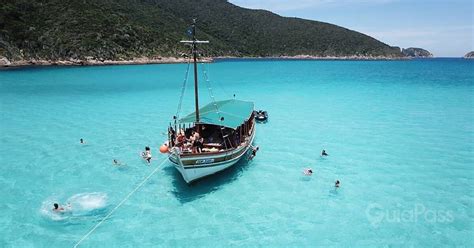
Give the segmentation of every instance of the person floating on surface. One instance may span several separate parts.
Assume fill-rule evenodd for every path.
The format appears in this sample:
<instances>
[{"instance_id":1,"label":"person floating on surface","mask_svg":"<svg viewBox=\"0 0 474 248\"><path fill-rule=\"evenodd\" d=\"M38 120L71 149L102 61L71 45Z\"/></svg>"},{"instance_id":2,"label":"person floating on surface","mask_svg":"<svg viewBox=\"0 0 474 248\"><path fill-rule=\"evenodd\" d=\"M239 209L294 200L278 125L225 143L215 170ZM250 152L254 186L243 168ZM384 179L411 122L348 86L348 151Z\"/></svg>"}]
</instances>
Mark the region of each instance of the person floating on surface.
<instances>
[{"instance_id":1,"label":"person floating on surface","mask_svg":"<svg viewBox=\"0 0 474 248\"><path fill-rule=\"evenodd\" d=\"M328 155L325 150L322 150L321 156L328 156Z\"/></svg>"},{"instance_id":2,"label":"person floating on surface","mask_svg":"<svg viewBox=\"0 0 474 248\"><path fill-rule=\"evenodd\" d=\"M303 173L308 176L310 176L314 173L313 172L311 168L308 168L304 169Z\"/></svg>"},{"instance_id":3,"label":"person floating on surface","mask_svg":"<svg viewBox=\"0 0 474 248\"><path fill-rule=\"evenodd\" d=\"M257 147L255 147L251 146L252 150L251 155L250 154L249 160L251 160L255 157L257 152L259 149L258 145Z\"/></svg>"},{"instance_id":4,"label":"person floating on surface","mask_svg":"<svg viewBox=\"0 0 474 248\"><path fill-rule=\"evenodd\" d=\"M113 164L116 165L121 165L121 164L118 160L114 159L113 160Z\"/></svg>"},{"instance_id":5,"label":"person floating on surface","mask_svg":"<svg viewBox=\"0 0 474 248\"><path fill-rule=\"evenodd\" d=\"M338 180L336 180L335 185L336 188L339 188L340 185L340 181Z\"/></svg>"},{"instance_id":6,"label":"person floating on surface","mask_svg":"<svg viewBox=\"0 0 474 248\"><path fill-rule=\"evenodd\" d=\"M65 210L63 207L59 206L59 205L58 203L54 203L53 206L54 206L53 211L57 212L61 212Z\"/></svg>"}]
</instances>

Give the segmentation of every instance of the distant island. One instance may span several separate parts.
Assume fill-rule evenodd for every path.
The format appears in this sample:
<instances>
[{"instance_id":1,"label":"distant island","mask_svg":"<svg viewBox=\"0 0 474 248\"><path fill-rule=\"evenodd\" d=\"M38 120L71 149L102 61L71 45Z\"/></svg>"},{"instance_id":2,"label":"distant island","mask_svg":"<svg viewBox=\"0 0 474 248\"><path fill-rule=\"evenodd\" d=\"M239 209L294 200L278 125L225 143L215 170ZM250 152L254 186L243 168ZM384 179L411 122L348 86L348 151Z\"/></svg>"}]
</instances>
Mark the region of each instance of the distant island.
<instances>
[{"instance_id":1,"label":"distant island","mask_svg":"<svg viewBox=\"0 0 474 248\"><path fill-rule=\"evenodd\" d=\"M411 56L401 52L400 47L392 47L364 34L328 23L280 16L269 11L247 9L236 6L224 0L164 0L144 1L124 0L104 1L82 0L73 1L49 0L17 0L4 2L0 8L0 64L6 66L38 64L43 65L66 65L158 63L170 63L186 61L181 55L190 51L178 41L187 38L185 32L194 18L198 19L198 39L211 40L209 45L203 46L203 56L210 58L217 57L327 58L352 59L397 59Z\"/></svg>"},{"instance_id":2,"label":"distant island","mask_svg":"<svg viewBox=\"0 0 474 248\"><path fill-rule=\"evenodd\" d=\"M468 53L463 57L466 59L474 59L474 51L472 51Z\"/></svg>"},{"instance_id":3,"label":"distant island","mask_svg":"<svg viewBox=\"0 0 474 248\"><path fill-rule=\"evenodd\" d=\"M405 56L413 58L429 58L433 57L433 54L425 49L419 48L409 47L411 48L402 49L402 52Z\"/></svg>"}]
</instances>

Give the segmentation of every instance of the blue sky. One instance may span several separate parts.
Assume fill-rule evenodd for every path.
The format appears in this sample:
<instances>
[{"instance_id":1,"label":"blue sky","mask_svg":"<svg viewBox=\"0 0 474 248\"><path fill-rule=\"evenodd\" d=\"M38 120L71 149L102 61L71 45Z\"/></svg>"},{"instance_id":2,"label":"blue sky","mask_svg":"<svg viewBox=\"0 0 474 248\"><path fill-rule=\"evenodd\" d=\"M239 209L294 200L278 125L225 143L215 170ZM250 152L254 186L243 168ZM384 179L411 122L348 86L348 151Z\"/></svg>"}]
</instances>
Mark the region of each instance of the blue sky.
<instances>
[{"instance_id":1,"label":"blue sky","mask_svg":"<svg viewBox=\"0 0 474 248\"><path fill-rule=\"evenodd\" d=\"M228 0L233 4L243 7L255 9L266 9L283 16L297 17L331 23L364 33L392 46L399 46L403 48L412 47L420 47L428 50L438 57L459 57L474 49L474 27L473 0L337 0Z\"/></svg>"}]
</instances>

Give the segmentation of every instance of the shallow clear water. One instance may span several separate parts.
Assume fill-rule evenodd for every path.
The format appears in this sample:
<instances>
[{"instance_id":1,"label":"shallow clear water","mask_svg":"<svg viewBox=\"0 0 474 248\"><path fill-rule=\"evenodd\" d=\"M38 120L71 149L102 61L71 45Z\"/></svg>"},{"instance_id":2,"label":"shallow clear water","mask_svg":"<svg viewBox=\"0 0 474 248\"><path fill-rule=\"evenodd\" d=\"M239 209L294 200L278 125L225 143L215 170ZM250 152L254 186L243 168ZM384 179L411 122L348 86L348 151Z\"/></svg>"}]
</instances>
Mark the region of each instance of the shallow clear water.
<instances>
[{"instance_id":1,"label":"shallow clear water","mask_svg":"<svg viewBox=\"0 0 474 248\"><path fill-rule=\"evenodd\" d=\"M218 99L231 98L235 92L237 98L255 101L256 107L269 111L269 123L258 125L256 143L261 149L253 161L240 163L228 170L188 186L168 161L154 176L89 237L81 244L86 247L109 246L313 246L317 245L426 246L457 245L474 246L474 61L455 59L401 61L223 61L207 65L214 92ZM71 247L80 239L167 157L157 152L171 117L175 114L186 64L171 65L35 68L0 71L0 162L2 169L0 176L0 246ZM53 202L72 203L72 210L64 215L50 212ZM152 147L154 159L150 168L137 155L147 145ZM190 79L182 113L193 112L192 83ZM211 101L203 82L201 102ZM301 170L310 166L315 172L311 177L304 176ZM127 165L118 168L111 164L114 158ZM323 148L330 154L326 159L318 156ZM335 190L335 179L341 180L341 187ZM79 145L79 138L84 138L87 144Z\"/></svg>"}]
</instances>

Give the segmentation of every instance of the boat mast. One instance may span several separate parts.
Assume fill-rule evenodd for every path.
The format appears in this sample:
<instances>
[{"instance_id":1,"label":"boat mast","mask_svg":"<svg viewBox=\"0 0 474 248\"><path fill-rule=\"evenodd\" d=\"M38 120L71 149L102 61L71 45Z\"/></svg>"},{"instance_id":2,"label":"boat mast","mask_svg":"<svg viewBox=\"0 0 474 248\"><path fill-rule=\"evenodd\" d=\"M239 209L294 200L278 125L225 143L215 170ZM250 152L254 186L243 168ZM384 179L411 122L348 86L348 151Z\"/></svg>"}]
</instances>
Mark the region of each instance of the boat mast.
<instances>
[{"instance_id":1,"label":"boat mast","mask_svg":"<svg viewBox=\"0 0 474 248\"><path fill-rule=\"evenodd\" d=\"M199 110L198 83L197 63L197 56L196 37L196 29L195 25L196 23L196 19L193 19L192 30L192 39L193 43L192 44L192 48L194 64L194 69L195 97L195 108L196 120L196 124L200 122Z\"/></svg>"},{"instance_id":2,"label":"boat mast","mask_svg":"<svg viewBox=\"0 0 474 248\"><path fill-rule=\"evenodd\" d=\"M198 53L197 48L197 44L209 43L209 41L200 41L196 39L196 19L193 19L193 23L191 27L192 36L192 40L190 41L181 41L181 43L187 43L192 45L192 50L194 63L194 67L195 95L195 110L196 118L195 116L196 122L196 127L199 122L200 122L199 109L198 88L198 80L197 63L197 59Z\"/></svg>"}]
</instances>

